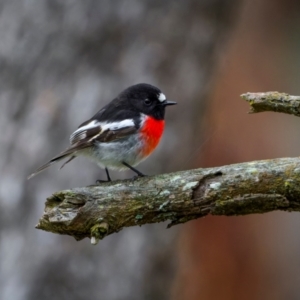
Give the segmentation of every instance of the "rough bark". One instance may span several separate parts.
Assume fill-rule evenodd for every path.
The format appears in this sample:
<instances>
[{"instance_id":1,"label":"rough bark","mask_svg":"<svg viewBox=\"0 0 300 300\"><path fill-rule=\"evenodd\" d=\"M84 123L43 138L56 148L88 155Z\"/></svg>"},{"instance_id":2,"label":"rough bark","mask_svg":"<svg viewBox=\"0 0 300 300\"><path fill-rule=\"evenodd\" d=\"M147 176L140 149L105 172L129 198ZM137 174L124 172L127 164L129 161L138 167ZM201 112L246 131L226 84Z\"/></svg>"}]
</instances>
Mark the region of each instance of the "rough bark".
<instances>
[{"instance_id":1,"label":"rough bark","mask_svg":"<svg viewBox=\"0 0 300 300\"><path fill-rule=\"evenodd\" d=\"M154 223L170 220L168 227L210 214L227 216L269 212L274 210L295 211L300 210L300 162L298 158L282 158L273 160L257 161L205 169L198 169L131 180L113 182L96 186L91 186L58 192L47 199L44 213L36 228L56 233L69 235L79 240L89 236L93 245L106 236L119 231L125 227Z\"/></svg>"}]
</instances>

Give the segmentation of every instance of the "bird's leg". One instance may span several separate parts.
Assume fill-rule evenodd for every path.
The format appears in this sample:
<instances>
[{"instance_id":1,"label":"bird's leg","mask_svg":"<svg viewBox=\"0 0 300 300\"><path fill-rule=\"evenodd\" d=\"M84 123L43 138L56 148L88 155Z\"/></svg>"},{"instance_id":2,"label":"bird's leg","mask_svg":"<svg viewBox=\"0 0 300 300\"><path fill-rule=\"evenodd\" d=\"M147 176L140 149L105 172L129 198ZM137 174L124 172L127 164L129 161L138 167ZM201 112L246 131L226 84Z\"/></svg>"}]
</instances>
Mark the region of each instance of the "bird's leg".
<instances>
[{"instance_id":1,"label":"bird's leg","mask_svg":"<svg viewBox=\"0 0 300 300\"><path fill-rule=\"evenodd\" d=\"M139 177L142 177L147 176L136 169L125 162L124 161L121 163L136 173Z\"/></svg>"},{"instance_id":2,"label":"bird's leg","mask_svg":"<svg viewBox=\"0 0 300 300\"><path fill-rule=\"evenodd\" d=\"M107 177L107 180L97 180L96 182L97 184L105 182L111 182L112 181L110 176L109 173L108 169L106 167L105 169Z\"/></svg>"},{"instance_id":3,"label":"bird's leg","mask_svg":"<svg viewBox=\"0 0 300 300\"><path fill-rule=\"evenodd\" d=\"M107 177L107 181L112 181L110 176L109 173L108 169L106 167L105 169Z\"/></svg>"}]
</instances>

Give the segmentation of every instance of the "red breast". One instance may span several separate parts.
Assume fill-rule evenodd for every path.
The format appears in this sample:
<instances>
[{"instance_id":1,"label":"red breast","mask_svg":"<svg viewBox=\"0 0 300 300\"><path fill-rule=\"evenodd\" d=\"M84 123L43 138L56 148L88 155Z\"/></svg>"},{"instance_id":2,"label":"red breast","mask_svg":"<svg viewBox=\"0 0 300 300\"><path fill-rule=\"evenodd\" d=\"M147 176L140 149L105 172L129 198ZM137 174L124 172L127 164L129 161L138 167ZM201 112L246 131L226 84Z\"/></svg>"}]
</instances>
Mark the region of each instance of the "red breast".
<instances>
[{"instance_id":1,"label":"red breast","mask_svg":"<svg viewBox=\"0 0 300 300\"><path fill-rule=\"evenodd\" d=\"M164 120L157 120L151 117L147 116L142 127L141 132L142 137L144 140L143 156L147 156L150 155L157 146L160 140L163 133L164 127Z\"/></svg>"}]
</instances>

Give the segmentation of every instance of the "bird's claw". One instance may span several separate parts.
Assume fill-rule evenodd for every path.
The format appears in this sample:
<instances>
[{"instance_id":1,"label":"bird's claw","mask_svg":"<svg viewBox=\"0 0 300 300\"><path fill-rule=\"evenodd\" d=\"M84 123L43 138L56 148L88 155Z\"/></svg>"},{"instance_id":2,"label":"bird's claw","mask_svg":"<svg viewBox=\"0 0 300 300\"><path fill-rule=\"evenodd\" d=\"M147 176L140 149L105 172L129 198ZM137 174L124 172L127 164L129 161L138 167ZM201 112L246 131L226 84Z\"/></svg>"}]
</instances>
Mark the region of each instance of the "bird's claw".
<instances>
[{"instance_id":1,"label":"bird's claw","mask_svg":"<svg viewBox=\"0 0 300 300\"><path fill-rule=\"evenodd\" d=\"M110 180L96 180L96 184L98 184L98 185L102 183L107 183L112 181Z\"/></svg>"},{"instance_id":2,"label":"bird's claw","mask_svg":"<svg viewBox=\"0 0 300 300\"><path fill-rule=\"evenodd\" d=\"M143 175L136 175L131 178L132 181L138 180L137 179L142 177L146 177L148 175L141 174Z\"/></svg>"}]
</instances>

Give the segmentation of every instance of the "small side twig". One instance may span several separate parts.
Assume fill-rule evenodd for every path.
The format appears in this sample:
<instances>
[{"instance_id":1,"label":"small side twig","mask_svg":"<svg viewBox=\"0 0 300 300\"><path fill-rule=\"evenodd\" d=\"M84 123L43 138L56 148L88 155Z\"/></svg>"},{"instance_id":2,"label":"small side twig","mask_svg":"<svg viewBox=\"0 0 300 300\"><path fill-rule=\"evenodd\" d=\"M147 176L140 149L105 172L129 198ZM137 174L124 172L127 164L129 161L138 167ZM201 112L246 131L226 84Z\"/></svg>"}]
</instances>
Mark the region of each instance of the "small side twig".
<instances>
[{"instance_id":1,"label":"small side twig","mask_svg":"<svg viewBox=\"0 0 300 300\"><path fill-rule=\"evenodd\" d=\"M300 96L293 96L285 93L281 93L273 91L275 92L255 93L251 93L249 92L241 95L241 97L249 103L251 107L250 113L256 113L268 111L278 112L290 114L300 117Z\"/></svg>"}]
</instances>

